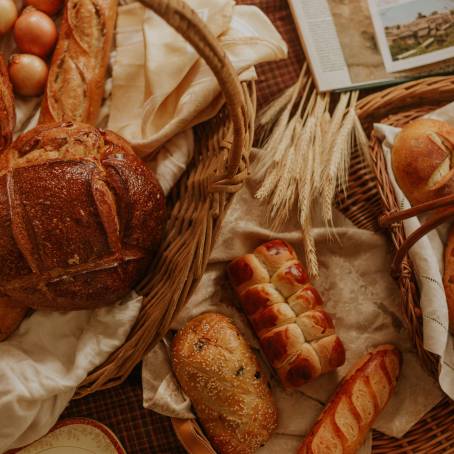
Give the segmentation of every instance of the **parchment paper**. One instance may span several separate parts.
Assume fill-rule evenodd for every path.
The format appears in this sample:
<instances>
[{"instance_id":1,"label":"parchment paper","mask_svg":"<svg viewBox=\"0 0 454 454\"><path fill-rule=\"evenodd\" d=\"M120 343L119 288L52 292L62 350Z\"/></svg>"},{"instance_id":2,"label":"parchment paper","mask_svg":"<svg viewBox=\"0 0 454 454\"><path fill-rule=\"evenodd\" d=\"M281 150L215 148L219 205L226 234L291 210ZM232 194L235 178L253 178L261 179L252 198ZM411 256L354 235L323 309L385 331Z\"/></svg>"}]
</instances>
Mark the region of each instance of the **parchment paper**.
<instances>
[{"instance_id":1,"label":"parchment paper","mask_svg":"<svg viewBox=\"0 0 454 454\"><path fill-rule=\"evenodd\" d=\"M259 451L264 454L292 452L322 410L323 404L334 390L337 383L353 364L371 347L388 342L397 344L405 357L402 373L395 394L373 427L389 435L400 437L442 398L442 394L436 382L423 372L412 349L399 315L400 302L398 288L390 276L390 252L385 238L377 234L356 228L340 214L336 212L335 227L340 243L332 239L325 228L315 227L314 232L320 265L320 278L314 283L324 299L326 309L333 317L337 331L346 346L347 354L346 364L335 373L328 374L304 387L304 392L285 392L272 377L272 390L279 408L279 424L277 433L267 445ZM226 217L219 237L210 258L209 265L195 293L173 324L174 329L180 328L186 321L203 312L216 311L231 316L250 344L258 351L258 344L243 315L235 306L235 300L225 276L225 268L228 262L235 257L249 252L262 242L277 237L289 241L302 258L301 232L296 222L289 222L281 232L272 232L264 223L266 208L253 198L254 182L250 181L238 194ZM144 406L169 416L192 417L190 403L180 391L169 366L167 347L162 343L145 358L143 368ZM368 443L363 452L371 452ZM322 224L316 220L315 226Z\"/></svg>"}]
</instances>

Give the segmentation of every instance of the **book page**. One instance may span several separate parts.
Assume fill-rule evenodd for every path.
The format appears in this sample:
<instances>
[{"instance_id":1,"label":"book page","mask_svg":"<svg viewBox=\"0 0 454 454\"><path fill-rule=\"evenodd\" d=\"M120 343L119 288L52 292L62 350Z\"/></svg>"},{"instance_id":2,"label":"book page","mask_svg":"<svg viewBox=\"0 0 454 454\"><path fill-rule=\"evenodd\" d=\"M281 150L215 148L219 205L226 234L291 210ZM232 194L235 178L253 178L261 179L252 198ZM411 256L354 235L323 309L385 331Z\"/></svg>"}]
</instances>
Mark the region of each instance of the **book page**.
<instances>
[{"instance_id":1,"label":"book page","mask_svg":"<svg viewBox=\"0 0 454 454\"><path fill-rule=\"evenodd\" d=\"M377 39L383 58L386 70L390 72L400 71L442 61L454 57L454 0L368 0Z\"/></svg>"},{"instance_id":2,"label":"book page","mask_svg":"<svg viewBox=\"0 0 454 454\"><path fill-rule=\"evenodd\" d=\"M351 84L351 80L331 13L329 6L328 0L289 0L289 4L292 10L303 45L308 56L308 60L320 91L325 91L348 86Z\"/></svg>"},{"instance_id":3,"label":"book page","mask_svg":"<svg viewBox=\"0 0 454 454\"><path fill-rule=\"evenodd\" d=\"M381 85L401 81L412 80L416 78L454 71L454 51L451 52L451 59L397 72L388 72L378 45L370 10L367 0L326 0L320 1L289 0L297 28L304 46L306 54L318 86L320 90L357 88L373 85ZM335 71L328 71L327 61L324 66L325 71L321 71L320 56L328 57L332 65L336 61L336 57L331 54L337 53L337 66ZM330 33L326 34L325 28L316 29L323 21L328 25ZM421 0L428 3L439 0ZM441 0L453 3L454 0ZM316 36L317 46L313 44ZM386 0L391 3L397 0ZM334 30L337 37L332 36Z\"/></svg>"}]
</instances>

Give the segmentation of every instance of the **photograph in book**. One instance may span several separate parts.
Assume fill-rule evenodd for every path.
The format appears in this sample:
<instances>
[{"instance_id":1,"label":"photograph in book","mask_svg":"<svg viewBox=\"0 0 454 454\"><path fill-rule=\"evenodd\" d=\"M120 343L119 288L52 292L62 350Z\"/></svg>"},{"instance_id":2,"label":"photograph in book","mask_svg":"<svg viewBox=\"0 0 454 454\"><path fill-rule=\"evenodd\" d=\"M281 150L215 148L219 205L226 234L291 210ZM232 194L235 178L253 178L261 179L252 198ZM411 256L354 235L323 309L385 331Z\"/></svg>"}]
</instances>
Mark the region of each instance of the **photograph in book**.
<instances>
[{"instance_id":1,"label":"photograph in book","mask_svg":"<svg viewBox=\"0 0 454 454\"><path fill-rule=\"evenodd\" d=\"M386 69L390 72L399 71L445 60L454 56L454 0L369 0L374 25L377 39L383 58Z\"/></svg>"},{"instance_id":2,"label":"photograph in book","mask_svg":"<svg viewBox=\"0 0 454 454\"><path fill-rule=\"evenodd\" d=\"M454 51L451 45L451 27L448 21L454 8L454 0L288 0L302 44L308 59L317 87L321 91L352 89L386 85L430 76L450 73L454 71ZM392 41L393 32L404 23L420 19L431 24L428 29L438 37L417 51L408 47L403 47L399 40ZM422 53L393 60L393 53L396 58L410 51ZM390 38L389 46L386 32ZM444 53L441 57L437 52Z\"/></svg>"}]
</instances>

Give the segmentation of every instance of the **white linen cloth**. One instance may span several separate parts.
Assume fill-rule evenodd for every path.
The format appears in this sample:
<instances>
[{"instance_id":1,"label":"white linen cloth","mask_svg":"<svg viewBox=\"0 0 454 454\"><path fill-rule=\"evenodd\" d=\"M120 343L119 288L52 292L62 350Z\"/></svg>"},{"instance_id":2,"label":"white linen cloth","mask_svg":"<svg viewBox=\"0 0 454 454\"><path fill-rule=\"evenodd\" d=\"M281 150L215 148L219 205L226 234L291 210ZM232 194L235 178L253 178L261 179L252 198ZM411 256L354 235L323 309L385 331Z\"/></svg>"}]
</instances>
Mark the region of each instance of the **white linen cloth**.
<instances>
[{"instance_id":1,"label":"white linen cloth","mask_svg":"<svg viewBox=\"0 0 454 454\"><path fill-rule=\"evenodd\" d=\"M404 359L402 373L395 393L385 410L374 424L374 428L392 436L400 437L442 398L442 393L434 380L424 373L412 348L400 317L399 290L390 276L390 252L385 238L378 234L356 228L340 213L336 213L335 226L340 242L335 241L319 220L315 219L313 232L319 257L320 277L314 284L324 299L326 309L333 317L337 332L346 347L346 363L336 372L327 374L304 387L304 392L285 392L273 377L272 390L279 409L279 421L277 432L265 446L258 451L263 454L280 454L284 452L296 452L296 448L318 415L339 381L359 358L371 347L384 343L393 343L401 349ZM234 258L247 253L266 240L277 237L289 241L295 248L300 258L304 257L301 245L301 230L296 221L297 215L278 232L270 230L264 223L266 207L253 197L254 182L250 181L237 195L225 218L206 270L195 292L171 326L175 330L200 313L211 311L223 313L231 317L254 349L259 352L258 343L243 315L235 306L235 299L225 276L226 265ZM189 401L181 391L171 370L167 345L171 342L171 335L148 354L144 360L142 371L145 407L167 415L183 418L193 417ZM370 437L361 452L368 453L371 449Z\"/></svg>"},{"instance_id":2,"label":"white linen cloth","mask_svg":"<svg viewBox=\"0 0 454 454\"><path fill-rule=\"evenodd\" d=\"M167 194L183 172L192 157L194 146L191 126L204 120L217 113L223 102L216 80L206 66L176 32L155 15L136 2L119 7L116 35L117 47L112 53L113 77L105 82L105 97L98 121L98 126L110 128L130 139L143 156L153 157L149 163ZM133 295L121 304L98 310L62 313L34 312L7 341L0 343L0 453L32 442L46 433L56 421L87 374L102 362L123 343L140 310L141 298ZM222 42L243 81L255 78L254 64L286 57L287 49L285 43L264 14L254 7L236 7L232 0L188 0ZM40 98L16 98L17 121L15 136L35 126L39 115ZM15 48L11 35L0 39L0 50L7 58Z\"/></svg>"},{"instance_id":3,"label":"white linen cloth","mask_svg":"<svg viewBox=\"0 0 454 454\"><path fill-rule=\"evenodd\" d=\"M172 28L150 10L137 2L120 8L117 25L117 57L114 62L111 112L108 127L129 140L142 157L148 157L162 144L177 134L214 115L222 105L224 99L219 96L219 86L210 69L191 46ZM206 23L221 45L242 80L254 79L255 73L251 69L255 64L285 58L287 53L287 46L267 17L255 6L236 6L232 0L186 0Z\"/></svg>"},{"instance_id":4,"label":"white linen cloth","mask_svg":"<svg viewBox=\"0 0 454 454\"><path fill-rule=\"evenodd\" d=\"M450 398L454 400L454 337L448 330L449 324L448 311L442 278L444 266L443 258L444 244L446 240L446 224L428 234L417 242L408 252L414 266L421 296L421 304L423 323L424 348L441 357L440 364L439 382L442 389ZM376 124L374 128L383 142L383 150L387 165L387 170L395 192L398 204L401 209L406 209L411 207L410 203L397 184L393 173L391 157L391 151L395 138L401 129L382 124ZM429 114L425 117L446 121L454 127L454 102ZM421 219L415 217L403 221L405 232L407 237L421 226Z\"/></svg>"},{"instance_id":5,"label":"white linen cloth","mask_svg":"<svg viewBox=\"0 0 454 454\"><path fill-rule=\"evenodd\" d=\"M6 341L0 344L0 452L28 444L45 435L56 422L70 400L78 386L92 369L106 360L110 353L120 346L124 341L139 312L142 298L133 295L127 303L90 311L53 312L37 311L20 325L19 329Z\"/></svg>"}]
</instances>

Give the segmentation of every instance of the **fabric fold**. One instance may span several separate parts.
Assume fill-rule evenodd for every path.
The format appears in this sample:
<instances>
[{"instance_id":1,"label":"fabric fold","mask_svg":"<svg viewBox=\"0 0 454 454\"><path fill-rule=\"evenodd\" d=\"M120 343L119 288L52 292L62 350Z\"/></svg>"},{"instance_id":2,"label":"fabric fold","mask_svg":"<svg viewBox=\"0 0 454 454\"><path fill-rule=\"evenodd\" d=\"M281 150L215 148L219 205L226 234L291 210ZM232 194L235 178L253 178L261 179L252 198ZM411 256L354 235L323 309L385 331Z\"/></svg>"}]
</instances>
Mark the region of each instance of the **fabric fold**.
<instances>
[{"instance_id":1,"label":"fabric fold","mask_svg":"<svg viewBox=\"0 0 454 454\"><path fill-rule=\"evenodd\" d=\"M179 34L151 11L140 4L135 3L119 8L118 31L118 55L113 72L112 103L108 127L128 139L142 158L152 157L160 146L176 135L216 114L222 103L216 101L221 91L217 81L208 66ZM204 0L188 0L187 2L207 24L213 34L219 37L219 41L238 74L244 74L243 81L255 77L255 72L246 71L260 62L277 60L287 57L287 46L269 20L258 8L251 6L234 6L234 2L227 0L208 1ZM143 64L148 71L143 72Z\"/></svg>"}]
</instances>

